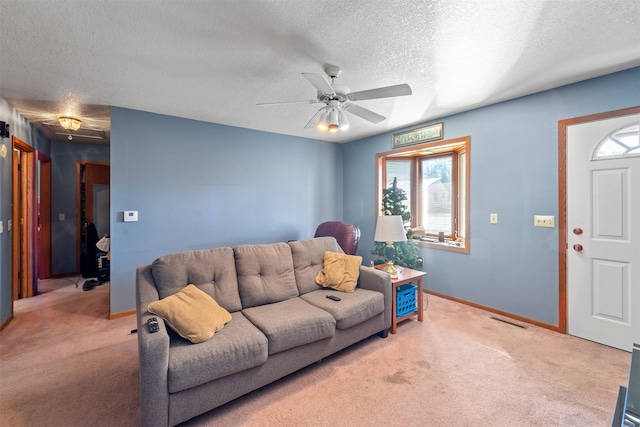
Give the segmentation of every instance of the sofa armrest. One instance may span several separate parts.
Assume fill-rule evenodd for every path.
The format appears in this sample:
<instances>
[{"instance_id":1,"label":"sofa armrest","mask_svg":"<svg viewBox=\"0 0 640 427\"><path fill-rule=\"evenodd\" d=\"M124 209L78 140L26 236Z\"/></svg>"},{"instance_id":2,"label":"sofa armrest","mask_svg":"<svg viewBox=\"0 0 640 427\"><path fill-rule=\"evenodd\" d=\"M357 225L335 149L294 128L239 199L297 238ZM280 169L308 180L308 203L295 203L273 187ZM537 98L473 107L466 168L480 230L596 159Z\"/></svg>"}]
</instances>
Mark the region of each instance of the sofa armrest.
<instances>
[{"instance_id":1,"label":"sofa armrest","mask_svg":"<svg viewBox=\"0 0 640 427\"><path fill-rule=\"evenodd\" d=\"M371 267L360 266L358 284L357 286L361 288L381 292L384 296L384 309L385 328L390 328L392 320L391 316L392 312L392 291L390 275L387 273Z\"/></svg>"},{"instance_id":2,"label":"sofa armrest","mask_svg":"<svg viewBox=\"0 0 640 427\"><path fill-rule=\"evenodd\" d=\"M140 267L136 270L136 297L140 382L140 400L142 416L142 426L167 426L169 422L168 365L170 339L164 321L158 320L159 331L155 333L150 333L147 326L148 319L155 316L146 309L150 303L160 299L151 272L151 267L148 265Z\"/></svg>"}]
</instances>

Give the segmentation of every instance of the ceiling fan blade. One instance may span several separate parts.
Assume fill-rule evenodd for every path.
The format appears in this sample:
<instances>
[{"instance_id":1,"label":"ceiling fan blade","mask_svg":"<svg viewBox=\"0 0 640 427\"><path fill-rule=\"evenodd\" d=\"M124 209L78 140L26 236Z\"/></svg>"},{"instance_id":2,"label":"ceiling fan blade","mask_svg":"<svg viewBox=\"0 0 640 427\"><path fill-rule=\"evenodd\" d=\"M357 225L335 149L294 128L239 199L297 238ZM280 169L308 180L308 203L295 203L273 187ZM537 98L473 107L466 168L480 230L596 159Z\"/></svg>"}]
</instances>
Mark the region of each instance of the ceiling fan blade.
<instances>
[{"instance_id":1,"label":"ceiling fan blade","mask_svg":"<svg viewBox=\"0 0 640 427\"><path fill-rule=\"evenodd\" d=\"M348 99L354 101L373 99L392 97L401 96L412 95L412 90L408 84L400 84L398 85L390 86L373 89L350 93L348 96Z\"/></svg>"},{"instance_id":2,"label":"ceiling fan blade","mask_svg":"<svg viewBox=\"0 0 640 427\"><path fill-rule=\"evenodd\" d=\"M261 103L255 104L258 106L273 106L277 105L296 104L314 104L319 102L320 101L316 99L314 100L294 101L273 102L265 103Z\"/></svg>"},{"instance_id":3,"label":"ceiling fan blade","mask_svg":"<svg viewBox=\"0 0 640 427\"><path fill-rule=\"evenodd\" d=\"M365 108L359 106L354 104L345 104L343 107L344 110L366 120L375 124L382 122L387 118L385 117Z\"/></svg>"},{"instance_id":4,"label":"ceiling fan blade","mask_svg":"<svg viewBox=\"0 0 640 427\"><path fill-rule=\"evenodd\" d=\"M324 94L328 94L335 95L335 92L329 81L328 81L324 75L312 73L301 73L320 93Z\"/></svg>"}]
</instances>

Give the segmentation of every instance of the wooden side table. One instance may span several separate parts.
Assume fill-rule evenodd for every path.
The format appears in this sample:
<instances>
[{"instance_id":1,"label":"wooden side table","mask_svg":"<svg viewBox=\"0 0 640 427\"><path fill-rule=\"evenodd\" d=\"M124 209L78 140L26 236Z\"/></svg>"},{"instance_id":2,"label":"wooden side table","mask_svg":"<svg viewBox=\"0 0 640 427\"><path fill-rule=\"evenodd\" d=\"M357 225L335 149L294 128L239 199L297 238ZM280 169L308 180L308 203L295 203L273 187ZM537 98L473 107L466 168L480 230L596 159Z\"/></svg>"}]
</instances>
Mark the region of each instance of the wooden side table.
<instances>
[{"instance_id":1,"label":"wooden side table","mask_svg":"<svg viewBox=\"0 0 640 427\"><path fill-rule=\"evenodd\" d=\"M423 278L428 274L425 272L404 267L395 266L398 270L398 279L391 278L392 290L392 322L390 331L392 334L396 334L397 324L405 320L417 315L418 321L422 322L424 305L423 300ZM418 282L417 297L417 310L404 316L397 318L396 314L397 296L397 288L404 284L410 283L416 281ZM377 265L374 267L383 271L385 264Z\"/></svg>"}]
</instances>

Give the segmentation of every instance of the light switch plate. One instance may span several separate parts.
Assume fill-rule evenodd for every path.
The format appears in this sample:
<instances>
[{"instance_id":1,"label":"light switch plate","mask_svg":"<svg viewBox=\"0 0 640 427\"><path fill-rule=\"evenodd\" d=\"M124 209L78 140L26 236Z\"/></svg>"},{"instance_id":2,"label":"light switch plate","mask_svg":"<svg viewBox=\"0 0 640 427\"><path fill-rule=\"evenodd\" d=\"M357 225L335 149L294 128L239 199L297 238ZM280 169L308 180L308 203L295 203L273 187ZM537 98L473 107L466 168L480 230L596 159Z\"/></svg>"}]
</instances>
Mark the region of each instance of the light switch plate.
<instances>
[{"instance_id":1,"label":"light switch plate","mask_svg":"<svg viewBox=\"0 0 640 427\"><path fill-rule=\"evenodd\" d=\"M493 224L497 224L498 222L498 214L496 213L491 213L490 216L490 223Z\"/></svg>"}]
</instances>

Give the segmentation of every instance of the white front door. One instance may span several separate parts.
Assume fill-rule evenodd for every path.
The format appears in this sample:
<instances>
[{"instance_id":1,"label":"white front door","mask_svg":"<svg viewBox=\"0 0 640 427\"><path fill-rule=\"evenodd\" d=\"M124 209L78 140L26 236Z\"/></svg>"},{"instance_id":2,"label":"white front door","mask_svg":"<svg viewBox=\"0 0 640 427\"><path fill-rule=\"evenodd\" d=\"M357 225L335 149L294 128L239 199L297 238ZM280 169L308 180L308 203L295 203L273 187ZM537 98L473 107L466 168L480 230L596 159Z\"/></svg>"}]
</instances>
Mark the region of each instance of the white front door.
<instances>
[{"instance_id":1,"label":"white front door","mask_svg":"<svg viewBox=\"0 0 640 427\"><path fill-rule=\"evenodd\" d=\"M569 334L631 352L633 342L640 343L640 153L619 154L614 156L598 156L593 153L601 141L618 130L640 123L640 115L630 115L569 126L567 132L567 323Z\"/></svg>"}]
</instances>

